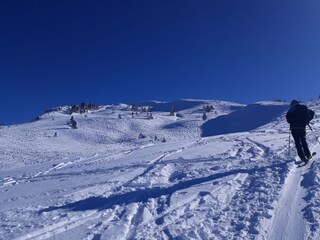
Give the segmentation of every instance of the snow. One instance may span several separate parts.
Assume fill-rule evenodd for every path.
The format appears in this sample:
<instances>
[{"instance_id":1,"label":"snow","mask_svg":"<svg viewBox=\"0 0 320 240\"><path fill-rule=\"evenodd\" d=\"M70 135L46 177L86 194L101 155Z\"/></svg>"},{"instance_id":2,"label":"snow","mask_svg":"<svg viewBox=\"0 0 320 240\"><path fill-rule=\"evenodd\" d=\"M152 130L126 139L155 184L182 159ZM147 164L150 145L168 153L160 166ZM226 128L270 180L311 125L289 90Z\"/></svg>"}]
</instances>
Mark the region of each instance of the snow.
<instances>
[{"instance_id":1,"label":"snow","mask_svg":"<svg viewBox=\"0 0 320 240\"><path fill-rule=\"evenodd\" d=\"M240 104L222 101L185 99L172 102L147 101L136 106L153 106L153 119L147 119L146 112L132 117L128 104L110 105L86 114L73 114L79 129L71 129L67 124L71 117L62 109L44 114L39 121L0 128L0 218L1 222L0 239L264 239L320 239L320 179L319 146L313 134L308 130L308 140L311 150L318 153L309 164L298 168L294 163L296 153L292 145L288 156L289 129L284 117L289 103L266 101L245 106ZM207 114L209 121L202 121L203 108L206 104L212 106L213 110ZM316 113L320 112L320 100L307 103ZM320 135L318 116L312 121L315 134ZM169 112L176 103L177 116L170 116ZM138 139L140 132L147 138ZM123 119L117 119L120 113ZM167 142L160 142L163 137Z\"/></svg>"},{"instance_id":2,"label":"snow","mask_svg":"<svg viewBox=\"0 0 320 240\"><path fill-rule=\"evenodd\" d=\"M217 117L205 123L202 127L202 136L211 136L215 135L226 134L236 132L241 132L253 130L260 126L264 125L279 117L288 107L288 103L276 103L273 105L270 103L263 102L263 103L252 104L230 114Z\"/></svg>"}]
</instances>

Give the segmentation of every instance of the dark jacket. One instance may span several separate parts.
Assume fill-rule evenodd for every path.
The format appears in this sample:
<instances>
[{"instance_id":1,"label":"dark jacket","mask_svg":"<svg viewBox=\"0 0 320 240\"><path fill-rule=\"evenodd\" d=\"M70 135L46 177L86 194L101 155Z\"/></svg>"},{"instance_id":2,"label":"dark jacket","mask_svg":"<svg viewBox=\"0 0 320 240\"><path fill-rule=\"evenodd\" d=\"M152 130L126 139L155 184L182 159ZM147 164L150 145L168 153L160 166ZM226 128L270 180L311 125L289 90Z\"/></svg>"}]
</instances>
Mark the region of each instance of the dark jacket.
<instances>
[{"instance_id":1,"label":"dark jacket","mask_svg":"<svg viewBox=\"0 0 320 240\"><path fill-rule=\"evenodd\" d=\"M305 105L297 104L297 105L290 108L287 113L286 116L287 121L290 125L290 129L304 129L313 117L314 116L314 112L313 111L308 109Z\"/></svg>"}]
</instances>

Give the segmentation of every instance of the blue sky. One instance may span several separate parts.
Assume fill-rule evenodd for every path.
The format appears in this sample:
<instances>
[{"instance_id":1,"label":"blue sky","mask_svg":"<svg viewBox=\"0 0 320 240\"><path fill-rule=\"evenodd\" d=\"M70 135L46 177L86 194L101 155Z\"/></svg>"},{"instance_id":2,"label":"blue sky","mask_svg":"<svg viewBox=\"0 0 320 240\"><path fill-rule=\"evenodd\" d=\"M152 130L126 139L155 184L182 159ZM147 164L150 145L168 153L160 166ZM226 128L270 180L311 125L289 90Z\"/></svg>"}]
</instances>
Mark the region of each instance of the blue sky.
<instances>
[{"instance_id":1,"label":"blue sky","mask_svg":"<svg viewBox=\"0 0 320 240\"><path fill-rule=\"evenodd\" d=\"M146 100L174 100L182 98L218 99L249 103L264 100L284 99L289 100L294 98L306 101L320 96L320 2L316 0L282 0L252 0L248 1L230 0L178 0L132 0L84 1L56 0L34 1L0 0L0 122L9 124L29 121L48 109L58 106L90 102L105 104L124 102L129 103Z\"/></svg>"}]
</instances>

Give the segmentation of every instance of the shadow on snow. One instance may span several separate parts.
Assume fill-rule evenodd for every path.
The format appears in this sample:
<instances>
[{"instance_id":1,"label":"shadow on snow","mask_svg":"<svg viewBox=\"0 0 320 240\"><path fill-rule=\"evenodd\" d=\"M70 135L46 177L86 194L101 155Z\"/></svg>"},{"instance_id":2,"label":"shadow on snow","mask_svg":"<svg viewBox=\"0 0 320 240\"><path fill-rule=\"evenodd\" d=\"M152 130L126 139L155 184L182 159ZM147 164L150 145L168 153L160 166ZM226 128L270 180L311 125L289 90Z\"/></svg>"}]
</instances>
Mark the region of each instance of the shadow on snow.
<instances>
[{"instance_id":1,"label":"shadow on snow","mask_svg":"<svg viewBox=\"0 0 320 240\"><path fill-rule=\"evenodd\" d=\"M225 177L241 173L246 174L255 174L259 172L265 172L265 171L279 167L284 167L289 163L281 163L277 164L249 169L237 169L222 173L218 173L205 177L198 178L180 182L172 186L168 187L158 187L142 189L139 189L131 192L112 195L108 197L90 197L86 199L60 206L53 206L43 209L39 211L40 214L46 212L62 209L67 209L71 211L77 211L98 210L100 211L111 208L116 205L128 204L136 202L146 202L152 198L156 198L167 195L171 195L177 191L189 188L196 185L215 180Z\"/></svg>"},{"instance_id":2,"label":"shadow on snow","mask_svg":"<svg viewBox=\"0 0 320 240\"><path fill-rule=\"evenodd\" d=\"M288 105L269 105L255 104L251 104L237 111L231 113L227 115L220 116L208 121L202 125L202 137L205 137L218 135L239 132L243 132L253 130L268 123L272 120L278 117L288 109Z\"/></svg>"}]
</instances>

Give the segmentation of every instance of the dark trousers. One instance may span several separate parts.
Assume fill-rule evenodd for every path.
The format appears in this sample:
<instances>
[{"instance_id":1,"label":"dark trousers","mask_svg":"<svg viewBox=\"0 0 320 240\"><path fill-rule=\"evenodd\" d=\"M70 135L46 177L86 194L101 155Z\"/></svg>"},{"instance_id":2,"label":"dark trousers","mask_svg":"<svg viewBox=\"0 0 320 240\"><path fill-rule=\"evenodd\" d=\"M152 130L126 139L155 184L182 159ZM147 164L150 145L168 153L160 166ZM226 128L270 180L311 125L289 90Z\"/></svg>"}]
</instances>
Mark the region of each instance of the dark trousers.
<instances>
[{"instance_id":1,"label":"dark trousers","mask_svg":"<svg viewBox=\"0 0 320 240\"><path fill-rule=\"evenodd\" d=\"M311 156L310 151L308 147L308 145L306 141L306 130L304 129L292 129L291 132L294 140L298 155L302 161L304 161Z\"/></svg>"}]
</instances>

